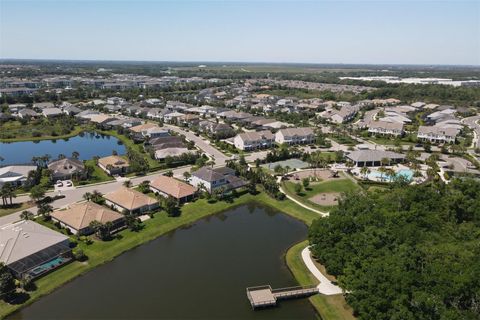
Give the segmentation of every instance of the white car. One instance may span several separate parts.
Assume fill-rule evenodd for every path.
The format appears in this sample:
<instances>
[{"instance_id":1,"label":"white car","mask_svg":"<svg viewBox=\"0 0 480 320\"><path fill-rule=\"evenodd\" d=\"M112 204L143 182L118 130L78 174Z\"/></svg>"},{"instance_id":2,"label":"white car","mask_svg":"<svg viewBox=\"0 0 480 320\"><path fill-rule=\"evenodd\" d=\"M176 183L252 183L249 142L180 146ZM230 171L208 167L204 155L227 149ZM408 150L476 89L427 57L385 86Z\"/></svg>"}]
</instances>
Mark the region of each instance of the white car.
<instances>
[{"instance_id":1,"label":"white car","mask_svg":"<svg viewBox=\"0 0 480 320\"><path fill-rule=\"evenodd\" d=\"M67 181L66 184L67 187L71 187L72 186L72 182L71 181Z\"/></svg>"},{"instance_id":2,"label":"white car","mask_svg":"<svg viewBox=\"0 0 480 320\"><path fill-rule=\"evenodd\" d=\"M61 181L57 181L56 186L57 187L63 187L63 182Z\"/></svg>"}]
</instances>

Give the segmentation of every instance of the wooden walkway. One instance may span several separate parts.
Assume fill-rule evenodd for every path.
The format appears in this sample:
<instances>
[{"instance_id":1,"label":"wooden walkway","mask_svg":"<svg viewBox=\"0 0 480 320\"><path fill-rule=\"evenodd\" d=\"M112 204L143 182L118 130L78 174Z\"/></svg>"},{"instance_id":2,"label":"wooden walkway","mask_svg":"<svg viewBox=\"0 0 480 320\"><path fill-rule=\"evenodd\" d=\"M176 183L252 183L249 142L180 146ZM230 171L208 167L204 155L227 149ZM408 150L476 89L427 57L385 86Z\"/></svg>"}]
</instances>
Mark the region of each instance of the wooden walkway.
<instances>
[{"instance_id":1,"label":"wooden walkway","mask_svg":"<svg viewBox=\"0 0 480 320\"><path fill-rule=\"evenodd\" d=\"M263 285L265 286L250 287L246 289L247 296L253 309L272 306L276 306L278 300L306 297L319 293L318 287L314 286L302 286L283 288L276 289L272 289L270 285Z\"/></svg>"}]
</instances>

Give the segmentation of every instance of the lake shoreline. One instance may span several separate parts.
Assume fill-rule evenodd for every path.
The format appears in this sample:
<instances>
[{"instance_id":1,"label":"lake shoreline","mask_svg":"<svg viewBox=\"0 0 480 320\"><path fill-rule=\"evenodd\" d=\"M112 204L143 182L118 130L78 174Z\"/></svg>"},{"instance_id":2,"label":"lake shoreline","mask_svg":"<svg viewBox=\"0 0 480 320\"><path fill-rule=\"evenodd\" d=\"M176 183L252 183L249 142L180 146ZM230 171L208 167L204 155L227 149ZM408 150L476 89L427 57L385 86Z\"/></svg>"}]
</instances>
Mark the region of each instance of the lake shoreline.
<instances>
[{"instance_id":1,"label":"lake shoreline","mask_svg":"<svg viewBox=\"0 0 480 320\"><path fill-rule=\"evenodd\" d=\"M148 243L166 234L179 228L186 227L203 218L209 217L248 203L258 203L277 210L302 222L308 227L312 220L298 205L296 214L292 214L290 210L282 210L282 204L288 200L278 201L270 198L265 193L261 192L256 195L244 194L239 197L232 203L219 202L212 204L206 204L213 209L205 212L197 212L196 214L182 213L182 216L173 219L183 219L166 226L165 229L157 228L151 234L147 234L131 244L121 247L108 255L108 253L97 261L95 257L88 259L93 263L87 265L76 262L63 267L48 275L38 280L38 286L37 290L33 291L29 300L20 305L11 305L1 302L0 307L0 318L4 318L30 305L41 298L51 293L80 276L82 276L99 266L112 261L124 253L144 244ZM201 206L198 199L197 201L181 209L191 208L196 204ZM140 235L146 230L142 230L137 234ZM155 219L155 218L146 221L146 223ZM195 209L186 211L195 211Z\"/></svg>"}]
</instances>

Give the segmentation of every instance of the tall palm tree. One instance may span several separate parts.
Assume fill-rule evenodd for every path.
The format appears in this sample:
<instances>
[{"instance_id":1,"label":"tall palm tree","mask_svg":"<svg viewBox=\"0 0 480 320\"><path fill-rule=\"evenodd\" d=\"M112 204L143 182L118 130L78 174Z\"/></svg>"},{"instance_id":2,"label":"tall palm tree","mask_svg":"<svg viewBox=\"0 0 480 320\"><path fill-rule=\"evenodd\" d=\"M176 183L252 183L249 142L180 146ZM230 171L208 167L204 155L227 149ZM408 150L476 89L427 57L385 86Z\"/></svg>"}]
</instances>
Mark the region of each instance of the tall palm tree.
<instances>
[{"instance_id":1,"label":"tall palm tree","mask_svg":"<svg viewBox=\"0 0 480 320\"><path fill-rule=\"evenodd\" d=\"M91 194L91 200L94 202L99 202L102 198L102 193L101 193L97 190L93 190L93 192Z\"/></svg>"},{"instance_id":2,"label":"tall palm tree","mask_svg":"<svg viewBox=\"0 0 480 320\"><path fill-rule=\"evenodd\" d=\"M16 195L13 187L10 182L9 184L8 182L4 184L1 189L1 194L2 200L5 199L4 201L4 205L7 204L7 199L11 200L10 201L10 205L14 204L13 203L13 198L16 198Z\"/></svg>"},{"instance_id":3,"label":"tall palm tree","mask_svg":"<svg viewBox=\"0 0 480 320\"><path fill-rule=\"evenodd\" d=\"M364 166L360 169L360 172L363 176L364 179L366 179L368 175L371 171L368 167Z\"/></svg>"},{"instance_id":4,"label":"tall palm tree","mask_svg":"<svg viewBox=\"0 0 480 320\"><path fill-rule=\"evenodd\" d=\"M27 210L24 210L20 215L20 217L21 219L26 221L29 220L33 220L34 216L35 215L31 212Z\"/></svg>"},{"instance_id":5,"label":"tall palm tree","mask_svg":"<svg viewBox=\"0 0 480 320\"><path fill-rule=\"evenodd\" d=\"M83 195L83 199L84 199L88 201L90 201L92 198L92 193L88 192L87 192Z\"/></svg>"}]
</instances>

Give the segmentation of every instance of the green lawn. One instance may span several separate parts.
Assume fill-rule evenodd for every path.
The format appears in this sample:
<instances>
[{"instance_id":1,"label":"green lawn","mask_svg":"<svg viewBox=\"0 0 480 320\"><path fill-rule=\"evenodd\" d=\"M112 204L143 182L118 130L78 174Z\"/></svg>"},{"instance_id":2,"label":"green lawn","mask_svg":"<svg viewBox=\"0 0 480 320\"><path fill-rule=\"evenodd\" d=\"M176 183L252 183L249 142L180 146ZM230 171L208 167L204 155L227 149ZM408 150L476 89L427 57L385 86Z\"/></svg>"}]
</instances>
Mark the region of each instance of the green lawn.
<instances>
[{"instance_id":1,"label":"green lawn","mask_svg":"<svg viewBox=\"0 0 480 320\"><path fill-rule=\"evenodd\" d=\"M103 182L110 181L114 180L114 178L110 176L99 167L95 164L95 160L91 159L85 161L85 165L89 167L92 167L94 171L93 172L92 176L87 180L83 180L78 183L78 184L83 185Z\"/></svg>"},{"instance_id":2,"label":"green lawn","mask_svg":"<svg viewBox=\"0 0 480 320\"><path fill-rule=\"evenodd\" d=\"M139 232L133 232L129 230L124 230L119 233L120 237L107 242L95 241L90 246L82 242L78 244L90 259L84 263L75 261L41 278L36 281L37 289L30 293L30 299L22 305L10 305L0 301L0 319L20 308L31 303L74 278L100 265L109 261L124 252L158 237L181 226L189 225L199 219L250 202L258 202L275 208L300 220L309 225L318 215L301 207L289 200L279 201L269 197L263 191L256 195L244 194L235 199L233 203L222 201L214 203L209 203L204 199L200 199L195 202L184 205L181 210L182 214L178 217L168 217L164 212L156 213L152 219L145 221L145 228Z\"/></svg>"},{"instance_id":3,"label":"green lawn","mask_svg":"<svg viewBox=\"0 0 480 320\"><path fill-rule=\"evenodd\" d=\"M341 294L329 296L318 294L309 298L310 301L320 315L323 320L341 320L355 319L352 313L352 309L350 308ZM303 286L315 284L319 283L317 279L311 274L305 265L301 257L301 251L308 245L308 241L304 241L293 246L287 251L286 258L287 265L299 284Z\"/></svg>"},{"instance_id":4,"label":"green lawn","mask_svg":"<svg viewBox=\"0 0 480 320\"><path fill-rule=\"evenodd\" d=\"M333 192L342 193L353 191L360 187L354 182L347 178L339 178L338 180L334 180L316 183L314 184L310 183L310 185L307 189L303 188L301 193L297 194L295 191L295 183L290 181L286 181L282 183L284 191L288 193L289 195L311 207L320 209L321 210L328 210L332 208L331 206L322 206L312 202L308 200L310 198L320 193L329 193ZM301 184L301 181L297 182Z\"/></svg>"},{"instance_id":5,"label":"green lawn","mask_svg":"<svg viewBox=\"0 0 480 320\"><path fill-rule=\"evenodd\" d=\"M19 211L27 210L27 209L36 206L32 203L28 202L23 202L25 203L17 204L13 204L11 207L10 205L5 207L1 206L0 207L0 217L5 216L12 213Z\"/></svg>"},{"instance_id":6,"label":"green lawn","mask_svg":"<svg viewBox=\"0 0 480 320\"><path fill-rule=\"evenodd\" d=\"M0 142L34 141L57 139L61 139L73 137L90 128L86 125L75 125L71 131L65 128L60 121L41 119L39 120L33 120L26 124L23 124L19 121L10 121L0 124ZM51 134L55 132L55 136Z\"/></svg>"},{"instance_id":7,"label":"green lawn","mask_svg":"<svg viewBox=\"0 0 480 320\"><path fill-rule=\"evenodd\" d=\"M395 145L395 143L399 143L402 145L414 145L415 143L411 141L407 141L409 140L407 138L397 139L393 139L388 137L374 136L370 136L372 137L368 137L367 140L371 141L377 144L386 145Z\"/></svg>"}]
</instances>

